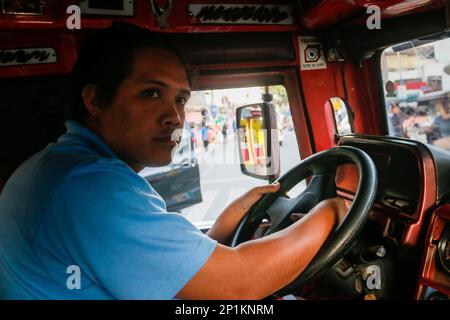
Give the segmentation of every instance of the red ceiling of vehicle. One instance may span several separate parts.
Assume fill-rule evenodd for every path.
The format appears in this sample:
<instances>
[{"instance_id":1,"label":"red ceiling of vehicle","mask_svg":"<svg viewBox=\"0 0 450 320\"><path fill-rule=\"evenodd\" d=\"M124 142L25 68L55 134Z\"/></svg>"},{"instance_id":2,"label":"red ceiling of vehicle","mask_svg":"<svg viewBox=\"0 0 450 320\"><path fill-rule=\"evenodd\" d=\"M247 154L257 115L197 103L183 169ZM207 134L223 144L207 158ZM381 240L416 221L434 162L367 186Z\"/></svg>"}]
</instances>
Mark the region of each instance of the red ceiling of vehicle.
<instances>
[{"instance_id":1,"label":"red ceiling of vehicle","mask_svg":"<svg viewBox=\"0 0 450 320\"><path fill-rule=\"evenodd\" d=\"M366 14L367 8L372 5L376 5L380 7L382 16L384 18L424 11L438 8L444 6L444 0L322 0L312 7L301 13L299 18L301 23L309 30L313 30L333 25L340 22L354 18L358 18ZM304 7L305 0L298 0L299 6Z\"/></svg>"},{"instance_id":2,"label":"red ceiling of vehicle","mask_svg":"<svg viewBox=\"0 0 450 320\"><path fill-rule=\"evenodd\" d=\"M248 0L244 1L234 0L172 0L173 7L168 18L170 28L161 30L157 25L155 16L152 11L149 0L135 0L135 17L123 17L91 16L83 17L82 29L103 28L109 25L112 20L122 20L132 22L152 30L170 32L265 32L291 32L300 31L301 25L307 29L314 30L330 26L337 23L351 21L355 23L363 23L367 8L371 5L377 5L381 8L383 18L385 18L434 9L444 5L445 0ZM297 17L300 25L195 25L187 14L188 5L193 3L214 4L295 4L299 9ZM68 6L79 2L75 0L45 0L44 15L40 16L18 16L2 14L0 9L0 30L11 30L50 29L65 30L67 15L65 13ZM164 7L168 0L157 0L158 4Z\"/></svg>"}]
</instances>

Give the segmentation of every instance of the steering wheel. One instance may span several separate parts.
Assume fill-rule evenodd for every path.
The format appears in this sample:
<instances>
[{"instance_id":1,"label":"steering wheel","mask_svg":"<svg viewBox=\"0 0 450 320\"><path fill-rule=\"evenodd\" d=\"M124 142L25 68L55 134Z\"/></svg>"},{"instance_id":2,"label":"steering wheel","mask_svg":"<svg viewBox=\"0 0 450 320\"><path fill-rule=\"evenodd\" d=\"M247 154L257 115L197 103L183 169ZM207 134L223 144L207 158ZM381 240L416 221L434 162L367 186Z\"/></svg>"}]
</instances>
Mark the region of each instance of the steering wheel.
<instances>
[{"instance_id":1,"label":"steering wheel","mask_svg":"<svg viewBox=\"0 0 450 320\"><path fill-rule=\"evenodd\" d=\"M375 197L377 189L377 170L372 160L363 150L346 146L333 148L316 154L309 157L278 179L280 186L279 192L267 194L252 206L237 228L232 240L233 247L251 239L258 227L265 218L269 218L271 224L264 236L268 235L285 228L294 222L290 219L292 213L308 213L316 204L325 199L336 197L335 175L338 166L347 163L352 163L357 166L359 174L358 188L352 204L346 216L340 225L331 233L314 258L302 273L290 284L279 292L279 294L289 293L309 281L321 275L340 261L349 250L361 231L367 218ZM312 177L308 186L300 195L292 199L286 196L287 192L307 177Z\"/></svg>"}]
</instances>

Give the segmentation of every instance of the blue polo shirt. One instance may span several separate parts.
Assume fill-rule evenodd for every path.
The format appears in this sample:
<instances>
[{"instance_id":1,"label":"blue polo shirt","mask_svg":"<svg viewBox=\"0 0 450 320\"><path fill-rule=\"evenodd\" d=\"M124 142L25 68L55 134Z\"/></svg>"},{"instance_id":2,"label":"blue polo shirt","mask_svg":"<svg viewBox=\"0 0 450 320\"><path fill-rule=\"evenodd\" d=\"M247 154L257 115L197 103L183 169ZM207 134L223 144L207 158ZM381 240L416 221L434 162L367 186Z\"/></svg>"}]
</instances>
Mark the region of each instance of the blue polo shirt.
<instances>
[{"instance_id":1,"label":"blue polo shirt","mask_svg":"<svg viewBox=\"0 0 450 320\"><path fill-rule=\"evenodd\" d=\"M180 214L167 212L164 201L145 179L136 174L132 169L119 159L102 139L77 122L67 121L67 131L58 140L23 163L9 179L0 196L0 299L172 299L205 263L216 246L216 242L204 235Z\"/></svg>"}]
</instances>

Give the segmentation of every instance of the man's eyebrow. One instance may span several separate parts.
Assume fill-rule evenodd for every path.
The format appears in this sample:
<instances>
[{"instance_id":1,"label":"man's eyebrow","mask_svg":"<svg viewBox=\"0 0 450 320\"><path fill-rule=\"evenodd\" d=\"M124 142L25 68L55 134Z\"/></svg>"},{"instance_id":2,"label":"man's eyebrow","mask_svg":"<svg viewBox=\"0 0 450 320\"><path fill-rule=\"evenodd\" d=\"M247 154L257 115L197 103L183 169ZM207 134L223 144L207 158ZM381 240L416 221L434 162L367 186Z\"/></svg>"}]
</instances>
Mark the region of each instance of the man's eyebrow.
<instances>
[{"instance_id":1,"label":"man's eyebrow","mask_svg":"<svg viewBox=\"0 0 450 320\"><path fill-rule=\"evenodd\" d=\"M167 86L169 85L164 82L158 80L150 79L145 79L143 82L147 84L155 84L165 87L169 87Z\"/></svg>"},{"instance_id":2,"label":"man's eyebrow","mask_svg":"<svg viewBox=\"0 0 450 320\"><path fill-rule=\"evenodd\" d=\"M180 93L190 96L191 94L191 90L187 89L183 89L179 91L182 92Z\"/></svg>"},{"instance_id":3,"label":"man's eyebrow","mask_svg":"<svg viewBox=\"0 0 450 320\"><path fill-rule=\"evenodd\" d=\"M155 84L163 87L167 87L170 86L166 83L165 82L153 79L146 79L145 78L144 83L149 84ZM180 91L182 94L191 95L191 90L189 89L181 89Z\"/></svg>"}]
</instances>

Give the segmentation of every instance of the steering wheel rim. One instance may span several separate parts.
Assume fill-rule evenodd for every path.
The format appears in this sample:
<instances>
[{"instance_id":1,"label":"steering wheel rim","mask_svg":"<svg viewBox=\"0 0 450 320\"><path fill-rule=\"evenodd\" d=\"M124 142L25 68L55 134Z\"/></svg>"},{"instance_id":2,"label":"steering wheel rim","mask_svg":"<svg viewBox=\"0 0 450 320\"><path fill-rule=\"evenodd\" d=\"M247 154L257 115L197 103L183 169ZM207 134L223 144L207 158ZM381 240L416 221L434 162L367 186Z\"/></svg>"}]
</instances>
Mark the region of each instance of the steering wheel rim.
<instances>
[{"instance_id":1,"label":"steering wheel rim","mask_svg":"<svg viewBox=\"0 0 450 320\"><path fill-rule=\"evenodd\" d=\"M307 212L315 206L320 201L314 191L311 191L310 186L322 193L319 198L325 199L337 196L334 183L337 166L351 162L357 166L359 175L358 187L352 204L341 224L330 234L314 258L300 275L291 283L280 291L279 294L288 293L321 275L332 267L347 254L355 240L359 235L366 221L377 191L377 172L373 160L363 151L353 147L343 146L333 148L310 156L277 180L281 184L278 192L265 195L250 209L237 228L232 240L233 247L251 239L263 219L268 216L272 218L272 225L276 224L273 230L269 230L268 234L275 232L284 228L288 217L297 210L303 210ZM307 188L298 196L287 201L283 195L309 176L313 177ZM274 209L286 211L277 215L273 213ZM295 203L290 203L293 199Z\"/></svg>"}]
</instances>

